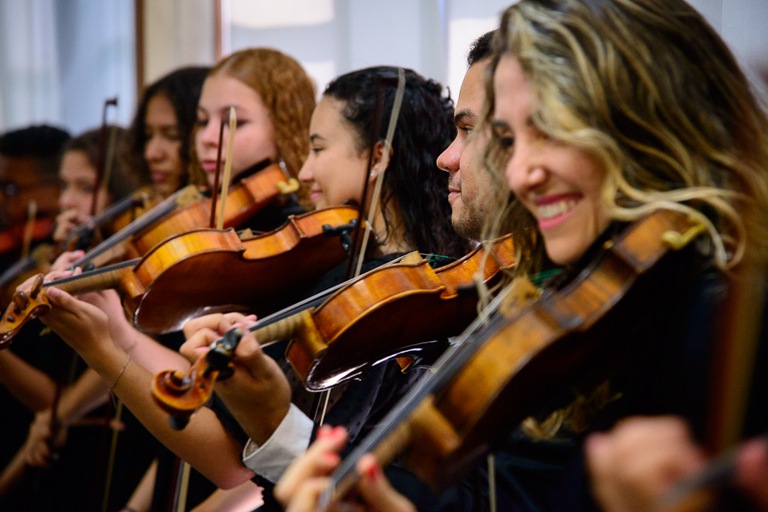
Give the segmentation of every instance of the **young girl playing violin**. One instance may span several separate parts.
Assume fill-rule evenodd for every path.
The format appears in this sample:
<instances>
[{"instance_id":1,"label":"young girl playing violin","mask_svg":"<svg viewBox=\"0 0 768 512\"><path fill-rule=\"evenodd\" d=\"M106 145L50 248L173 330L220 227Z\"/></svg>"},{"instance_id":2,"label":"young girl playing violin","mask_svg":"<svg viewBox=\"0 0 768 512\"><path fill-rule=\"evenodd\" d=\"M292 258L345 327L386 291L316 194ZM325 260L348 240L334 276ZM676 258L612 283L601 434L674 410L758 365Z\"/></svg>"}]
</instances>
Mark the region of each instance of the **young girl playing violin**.
<instances>
[{"instance_id":1,"label":"young girl playing violin","mask_svg":"<svg viewBox=\"0 0 768 512\"><path fill-rule=\"evenodd\" d=\"M144 132L132 130L134 151L143 143L144 159L153 179L173 177L170 154L177 158L176 164L185 165L188 145L192 146L192 158L189 169L190 179L199 182L199 176L209 187L214 185L216 168L225 168L227 151L219 146L222 141L226 144L230 137L228 123L230 107L234 107L237 117L237 127L233 137L231 176L232 182L258 172L269 162L283 162L289 177L296 174L306 153L307 142L304 136L315 101L315 93L310 79L298 63L289 56L275 50L256 48L238 51L225 58L209 71L202 85L194 112L190 112L190 106L198 96L183 92L168 79L148 88L136 118L145 112ZM131 348L135 358L153 371L186 363L183 359L173 362L177 353L168 351L149 337L137 331L124 317L116 293L101 293L101 308L112 312L111 330L115 339ZM289 214L298 213L302 210L294 200L289 200L268 205L244 223L253 230L266 231L283 224ZM171 462L167 457L161 457L157 473L154 502L158 503L168 488ZM168 111L163 101L181 105L176 109L179 127L176 131L169 127L170 119L163 120L156 111ZM190 504L198 503L209 487L193 480L192 492L188 498ZM180 342L172 336L163 338L163 344L177 350ZM143 498L137 496L129 502L132 507L138 507ZM200 77L198 71L189 70L186 75ZM176 137L174 152L167 141ZM170 354L170 361L163 359L163 354ZM216 162L221 152L224 161Z\"/></svg>"},{"instance_id":2,"label":"young girl playing violin","mask_svg":"<svg viewBox=\"0 0 768 512\"><path fill-rule=\"evenodd\" d=\"M295 175L306 153L307 142L304 136L315 100L311 81L297 62L287 55L269 49L251 49L238 52L224 59L207 75L196 111L194 138L194 156L191 174L204 174L206 183L213 184L219 145L221 121L228 119L230 105L237 111L238 123L234 138L232 173L233 180L259 171L268 160L281 160L290 174ZM184 163L184 144L180 141L168 141L176 135L191 132L190 127L180 127L174 132L166 103L178 103L174 98L192 98L179 93L179 86L173 87L183 73L177 72L159 84L148 88L137 114L145 113L144 132L135 129L140 123L134 123L132 142L135 150L142 140L146 164L157 184L159 178L171 178L178 175L169 171L172 161ZM110 329L115 340L129 348L136 359L155 371L187 362L179 355L138 331L125 319L117 295L110 292L89 295L89 300L111 314ZM295 201L264 208L245 224L257 230L269 230L284 222L288 214L299 211ZM155 503L168 488L166 465L171 463L164 456L157 471L161 485L155 485ZM131 507L142 508L148 484L130 502ZM202 496L190 495L188 503L198 503ZM231 134L225 125L223 136L225 144ZM177 347L175 340L165 338L164 343ZM165 117L154 112L154 107L165 113ZM179 122L190 117L179 114ZM193 490L202 490L204 486L194 485ZM199 76L191 70L185 76ZM169 146L168 142L175 142L175 148ZM174 363L174 355L180 359Z\"/></svg>"},{"instance_id":3,"label":"young girl playing violin","mask_svg":"<svg viewBox=\"0 0 768 512\"><path fill-rule=\"evenodd\" d=\"M70 349L53 335L40 336L42 325L31 325L12 348L0 352L3 384L20 402L6 404L9 412L21 404L29 410L9 417L29 420L29 411L36 414L26 444L15 438L6 440L14 443L15 450L22 447L0 477L0 485L6 506L13 508L13 499L20 499L26 508L45 507L43 495L52 500L76 498L83 504L96 496L91 487L86 490L68 476L93 471L100 462L97 457L99 431L88 428L80 428L70 433L68 445L55 469L47 473L39 484L47 486L49 492L35 497L24 494L30 489L30 482L19 482L24 464L40 465L38 441L45 443L37 435L49 431L51 420L51 408L56 407L65 425L69 423L68 413L60 408L62 401L66 404L89 379L83 365L77 363ZM102 150L102 129L93 129L69 140L64 146L59 171L61 190L59 197L59 213L53 239L61 244L71 228L91 216L99 163ZM102 183L95 205L97 214L112 203L131 194L139 184L138 176L128 172L118 164L113 167L110 179ZM89 411L105 403L107 398L103 385L97 387L95 393L86 393L84 400L88 405L78 420ZM112 134L117 145L123 141L124 129L113 126L105 126L106 132ZM101 411L101 416L90 416L95 420L101 420L107 411ZM12 424L6 424L6 432L11 436ZM49 266L51 261L43 259L38 264ZM75 385L75 376L83 380ZM58 437L56 443L61 443L64 437ZM95 378L90 382L99 384Z\"/></svg>"},{"instance_id":4,"label":"young girl playing violin","mask_svg":"<svg viewBox=\"0 0 768 512\"><path fill-rule=\"evenodd\" d=\"M763 102L755 93L723 41L699 14L684 1L636 0L521 0L503 14L488 93L489 160L518 198L509 219L516 223L516 244L524 254L535 255L540 247L562 273L546 286L548 300L599 269L604 255L647 216L680 213L703 230L670 260L666 280L645 285L656 292L620 318L607 317L613 326L604 332L586 331L580 344L586 349L592 341L604 343L572 362L540 377L540 386L527 386L528 393L560 381L560 389L540 397L539 405L518 413L530 416L526 431L554 439L582 440L585 432L603 430L631 414L677 414L687 419L697 440L703 438L710 400L718 315L738 280L727 280L733 270L746 263L764 265L768 238L762 216L768 209L768 120ZM498 510L597 510L589 491L580 448L573 451L573 464L562 470L560 478L546 483L519 481L497 487ZM341 461L334 453L344 447L345 432L329 430L279 484L275 493L290 511L316 510L318 497L330 482L327 476ZM404 480L394 479L395 487L421 506L485 510L489 505L471 492L473 478L482 473L482 463L465 468L471 475L429 502ZM380 469L367 457L358 461L362 494L371 510L406 510L393 488L384 486ZM518 487L544 486L549 486L541 502L520 503ZM521 261L521 270L532 274L547 266L546 259L533 257ZM516 425L503 425L493 446L499 446ZM648 236L641 247L659 246L659 239ZM565 368L574 379L559 381ZM578 388L578 401L565 389Z\"/></svg>"},{"instance_id":5,"label":"young girl playing violin","mask_svg":"<svg viewBox=\"0 0 768 512\"><path fill-rule=\"evenodd\" d=\"M233 182L259 171L268 163L282 163L288 178L295 178L305 158L308 145L304 137L315 102L315 92L311 80L297 61L279 51L265 48L252 48L236 52L219 62L207 76L197 108L197 124L194 136L195 161L193 166L205 173L209 185L214 186L216 169L224 169L229 148L219 148L220 138L227 144L229 137L229 108L234 108L237 125L232 147L231 178ZM246 224L250 227L262 231L276 228L284 222L287 214L300 212L290 201L288 205L278 203L261 210L256 218ZM223 160L217 161L220 153Z\"/></svg>"},{"instance_id":6,"label":"young girl playing violin","mask_svg":"<svg viewBox=\"0 0 768 512\"><path fill-rule=\"evenodd\" d=\"M121 155L126 165L143 176L145 181L151 183L151 191L163 198L190 183L202 185L208 183L203 175L191 168L193 132L195 127L197 102L205 79L211 68L204 66L190 66L174 70L148 85L142 93L132 122L128 130L125 144Z\"/></svg>"},{"instance_id":7,"label":"young girl playing violin","mask_svg":"<svg viewBox=\"0 0 768 512\"><path fill-rule=\"evenodd\" d=\"M307 140L313 147L300 175L317 207L348 201L361 202L363 186L372 189L378 180L382 180L382 194L371 220L373 231L367 259L385 260L416 247L441 254L463 255L466 249L451 229L445 174L436 170L435 157L448 145L453 134L450 105L438 84L405 70L404 97L389 151L386 147L387 122L381 123L370 147L371 127L378 116L387 121L395 100L398 74L395 68L372 68L346 75L331 83L314 113ZM268 467L254 464L267 480L278 478L282 466L305 448L314 422L297 407L291 405L291 385L279 363L259 351L257 341L247 335L236 357L241 361L223 393L246 435L236 439L210 409L202 408L182 432L170 428L167 414L157 407L147 392L153 372L171 367L186 367L167 358L154 362L124 340L117 338L102 311L67 295L53 291L54 310L44 319L71 344L160 440L222 487L230 487L253 477L255 473L241 463L243 444L248 437L260 445L280 425L282 437L288 437L287 448L280 447L278 437L270 444L285 455ZM365 432L408 381L393 364L381 365L360 383L352 383L330 408L327 414L356 432ZM222 334L238 316L214 316L189 322L189 335L199 332L188 344L186 354L196 358L199 347ZM342 269L324 281L337 282L347 278ZM252 453L252 442L248 460L255 460L265 453ZM301 425L300 433L290 434L291 424ZM381 105L376 104L376 89L381 89ZM254 407L261 412L260 418L253 418ZM206 113L221 111L205 107ZM130 350L131 358L121 346Z\"/></svg>"}]
</instances>

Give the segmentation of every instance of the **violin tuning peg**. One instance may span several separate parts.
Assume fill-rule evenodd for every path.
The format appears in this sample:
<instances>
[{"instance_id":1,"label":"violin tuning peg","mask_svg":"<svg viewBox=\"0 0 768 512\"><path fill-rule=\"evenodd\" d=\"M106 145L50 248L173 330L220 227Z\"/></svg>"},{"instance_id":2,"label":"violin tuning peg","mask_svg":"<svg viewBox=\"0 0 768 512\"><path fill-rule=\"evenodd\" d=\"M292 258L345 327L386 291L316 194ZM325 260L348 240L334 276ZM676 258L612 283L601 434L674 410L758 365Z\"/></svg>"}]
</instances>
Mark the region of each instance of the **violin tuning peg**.
<instances>
[{"instance_id":1,"label":"violin tuning peg","mask_svg":"<svg viewBox=\"0 0 768 512\"><path fill-rule=\"evenodd\" d=\"M19 314L23 311L29 306L30 300L26 292L22 290L17 292L13 295L12 299L14 306L14 310L15 314Z\"/></svg>"},{"instance_id":2,"label":"violin tuning peg","mask_svg":"<svg viewBox=\"0 0 768 512\"><path fill-rule=\"evenodd\" d=\"M44 277L43 274L38 274L35 279L31 288L30 293L31 298L33 299L37 298L38 295L42 289L44 281Z\"/></svg>"}]
</instances>

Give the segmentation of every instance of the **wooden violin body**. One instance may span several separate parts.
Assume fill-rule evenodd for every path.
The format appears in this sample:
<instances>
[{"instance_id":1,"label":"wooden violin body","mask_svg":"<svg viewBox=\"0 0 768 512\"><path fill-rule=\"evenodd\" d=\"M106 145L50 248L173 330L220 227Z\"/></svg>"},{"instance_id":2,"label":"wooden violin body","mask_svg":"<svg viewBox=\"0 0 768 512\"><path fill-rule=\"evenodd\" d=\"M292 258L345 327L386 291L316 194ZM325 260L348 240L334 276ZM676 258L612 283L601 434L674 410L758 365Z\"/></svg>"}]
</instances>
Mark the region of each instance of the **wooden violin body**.
<instances>
[{"instance_id":1,"label":"wooden violin body","mask_svg":"<svg viewBox=\"0 0 768 512\"><path fill-rule=\"evenodd\" d=\"M504 315L497 313L480 331L448 350L434 366L435 373L425 377L354 451L333 476L336 487L326 492L326 501L332 493L345 493L356 480L354 464L363 453L373 451L381 463L386 464L399 455L420 478L438 490L456 481L481 455L487 453L526 417L544 412L575 385L608 376L617 359L627 350L615 335L648 319L636 313L660 302L657 290L664 285L685 286L679 278L683 251L678 250L704 229L682 215L668 211L658 211L626 228L617 239L607 243L597 264L583 271L564 286Z\"/></svg>"},{"instance_id":2,"label":"wooden violin body","mask_svg":"<svg viewBox=\"0 0 768 512\"><path fill-rule=\"evenodd\" d=\"M478 299L474 278L487 284L499 276L501 270L514 266L515 257L510 235L491 242L488 254L481 247L459 260L434 271L425 259L415 263L402 263L375 269L346 284L316 308L308 307L286 318L253 328L262 348L276 341L291 339L286 355L310 390L326 389L360 374L376 360L390 359L402 353L412 355L437 339L457 334L476 316ZM216 377L210 378L197 371L184 376L170 370L155 375L152 393L155 400L168 413L182 421L205 403L196 389L212 389Z\"/></svg>"},{"instance_id":3,"label":"wooden violin body","mask_svg":"<svg viewBox=\"0 0 768 512\"><path fill-rule=\"evenodd\" d=\"M475 278L486 284L501 276L499 271L512 268L515 263L515 254L510 235L489 243L489 253L481 246L464 258L435 270L424 260L415 264L401 264L383 267L370 271L332 295L308 316L287 348L286 357L309 390L320 391L359 375L372 365L402 355L414 356L433 343L461 333L478 314L478 296Z\"/></svg>"},{"instance_id":4,"label":"wooden violin body","mask_svg":"<svg viewBox=\"0 0 768 512\"><path fill-rule=\"evenodd\" d=\"M81 267L90 266L100 266L106 263L120 259L129 259L141 257L166 240L179 234L211 225L211 215L212 201L201 188L190 185L175 193L126 225L121 230L88 253L76 265ZM288 186L284 172L278 164L272 164L237 182L228 193L223 216L223 226L236 228L268 205L293 192L294 188Z\"/></svg>"},{"instance_id":5,"label":"wooden violin body","mask_svg":"<svg viewBox=\"0 0 768 512\"><path fill-rule=\"evenodd\" d=\"M189 318L215 312L236 311L264 313L312 284L313 280L344 260L347 254L338 236L325 234L328 229L348 226L358 216L355 207L336 207L291 217L287 224L273 232L256 236L246 234L239 236L232 230L198 230L173 237L149 252L137 266L135 275L142 284L140 293L129 292L124 297L124 304L139 329L152 333L162 333L180 329Z\"/></svg>"},{"instance_id":6,"label":"wooden violin body","mask_svg":"<svg viewBox=\"0 0 768 512\"><path fill-rule=\"evenodd\" d=\"M116 287L122 296L124 307L138 328L151 333L162 333L179 330L187 319L204 313L220 311L257 311L270 306L283 295L311 284L311 280L345 259L347 254L338 234L357 217L357 209L350 207L338 207L290 217L287 223L275 231L257 236L246 234L241 237L233 230L198 230L176 236L159 245L139 260L134 260L42 285L42 277L30 293L18 291L0 322L0 343L8 343L25 322L50 310L44 288L52 285L74 294ZM329 231L338 232L333 235L325 235Z\"/></svg>"}]
</instances>

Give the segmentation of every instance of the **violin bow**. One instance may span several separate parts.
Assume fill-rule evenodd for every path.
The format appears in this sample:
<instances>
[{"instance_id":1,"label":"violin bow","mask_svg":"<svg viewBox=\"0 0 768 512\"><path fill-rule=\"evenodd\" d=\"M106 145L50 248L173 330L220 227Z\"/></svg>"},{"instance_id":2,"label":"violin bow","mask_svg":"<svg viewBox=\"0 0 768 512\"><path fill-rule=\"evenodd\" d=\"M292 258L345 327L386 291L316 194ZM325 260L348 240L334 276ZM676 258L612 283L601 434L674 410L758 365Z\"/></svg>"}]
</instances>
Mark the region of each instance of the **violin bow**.
<instances>
[{"instance_id":1,"label":"violin bow","mask_svg":"<svg viewBox=\"0 0 768 512\"><path fill-rule=\"evenodd\" d=\"M230 105L229 114L229 128L227 149L227 153L225 162L224 173L222 179L220 196L221 200L220 208L216 226L217 229L223 230L225 208L232 172L232 164L234 137L237 126L237 115L234 107Z\"/></svg>"},{"instance_id":2,"label":"violin bow","mask_svg":"<svg viewBox=\"0 0 768 512\"><path fill-rule=\"evenodd\" d=\"M218 142L216 168L212 190L212 197L209 228L223 229L224 210L226 198L231 177L231 172L234 137L237 121L236 112L234 106L229 106L228 120L222 119L220 126ZM229 132L227 153L223 178L221 175L221 165L223 148L224 128L228 121L229 127ZM216 217L217 200L217 196L221 196L221 200L220 213L217 221Z\"/></svg>"},{"instance_id":3,"label":"violin bow","mask_svg":"<svg viewBox=\"0 0 768 512\"><path fill-rule=\"evenodd\" d=\"M31 246L34 235L34 231L37 214L37 202L33 199L29 201L27 209L27 222L23 233L22 244L21 260L28 258L31 251Z\"/></svg>"},{"instance_id":4,"label":"violin bow","mask_svg":"<svg viewBox=\"0 0 768 512\"><path fill-rule=\"evenodd\" d=\"M370 232L373 228L373 220L378 204L384 179L383 175L375 183L364 228L360 231L364 224L359 220L355 228L354 245L355 250L350 258L347 276L347 281L360 275L370 236ZM385 170L389 164L392 141L398 120L405 88L405 73L403 68L398 68L398 74L397 87L388 125L382 156ZM381 83L379 83L377 89L377 107L371 133L369 160L363 181L359 219L360 219L367 200L368 181L369 177L368 169L372 167L375 146L383 108L383 97ZM315 419L322 426L330 398L330 389L320 393L318 404L322 401L322 406L315 408Z\"/></svg>"},{"instance_id":5,"label":"violin bow","mask_svg":"<svg viewBox=\"0 0 768 512\"><path fill-rule=\"evenodd\" d=\"M105 100L102 111L102 123L100 128L98 160L97 165L96 179L94 185L94 192L92 197L91 210L91 216L96 214L98 196L101 186L109 182L104 178L105 170L105 163L109 157L107 150L107 113L110 106L117 106L118 102L117 97Z\"/></svg>"},{"instance_id":6,"label":"violin bow","mask_svg":"<svg viewBox=\"0 0 768 512\"><path fill-rule=\"evenodd\" d=\"M405 76L403 68L398 68L398 84L389 121L382 157L383 161L383 166L386 170L389 164L392 141L398 120L404 94L405 86ZM368 212L366 227L363 232L363 237L354 275L359 275L362 267L363 260L373 223L373 217L377 208L381 193L384 176L380 179L376 180ZM373 154L373 143L371 149L371 161ZM368 179L367 172L364 178ZM364 186L364 191L368 188Z\"/></svg>"},{"instance_id":7,"label":"violin bow","mask_svg":"<svg viewBox=\"0 0 768 512\"><path fill-rule=\"evenodd\" d=\"M216 224L215 214L218 197L218 192L220 185L221 164L223 147L223 143L224 129L226 122L223 118L220 124L217 152L216 169L214 175L214 182L211 190L212 196L211 206L209 227L214 228Z\"/></svg>"}]
</instances>

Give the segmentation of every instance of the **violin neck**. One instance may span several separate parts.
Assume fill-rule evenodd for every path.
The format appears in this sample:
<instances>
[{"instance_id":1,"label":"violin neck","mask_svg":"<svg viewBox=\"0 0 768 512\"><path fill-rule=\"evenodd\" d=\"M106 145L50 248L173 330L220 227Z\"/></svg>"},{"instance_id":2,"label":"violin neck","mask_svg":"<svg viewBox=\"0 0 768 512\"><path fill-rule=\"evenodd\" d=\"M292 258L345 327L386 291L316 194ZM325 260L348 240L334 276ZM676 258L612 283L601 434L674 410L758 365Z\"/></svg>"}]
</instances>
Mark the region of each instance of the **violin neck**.
<instances>
[{"instance_id":1,"label":"violin neck","mask_svg":"<svg viewBox=\"0 0 768 512\"><path fill-rule=\"evenodd\" d=\"M54 286L71 294L79 294L115 288L123 279L126 275L131 273L133 268L139 260L131 260L100 269L80 274L66 278L46 283L45 286Z\"/></svg>"},{"instance_id":2,"label":"violin neck","mask_svg":"<svg viewBox=\"0 0 768 512\"><path fill-rule=\"evenodd\" d=\"M172 211L176 209L176 205L172 203L162 203L134 221L126 227L104 241L86 253L73 267L83 267L88 264L97 261L97 257L109 252L112 248L125 241L150 226L163 217Z\"/></svg>"},{"instance_id":3,"label":"violin neck","mask_svg":"<svg viewBox=\"0 0 768 512\"><path fill-rule=\"evenodd\" d=\"M74 246L80 237L85 236L91 231L115 219L120 215L130 209L145 203L148 199L146 192L135 195L131 195L113 204L103 211L95 215L89 219L75 227L68 233L64 243L64 247L70 247Z\"/></svg>"},{"instance_id":4,"label":"violin neck","mask_svg":"<svg viewBox=\"0 0 768 512\"><path fill-rule=\"evenodd\" d=\"M264 348L275 343L292 338L303 328L311 323L311 309L305 309L286 317L271 322L267 322L266 325L258 325L251 329L254 334L259 341L260 346Z\"/></svg>"}]
</instances>

